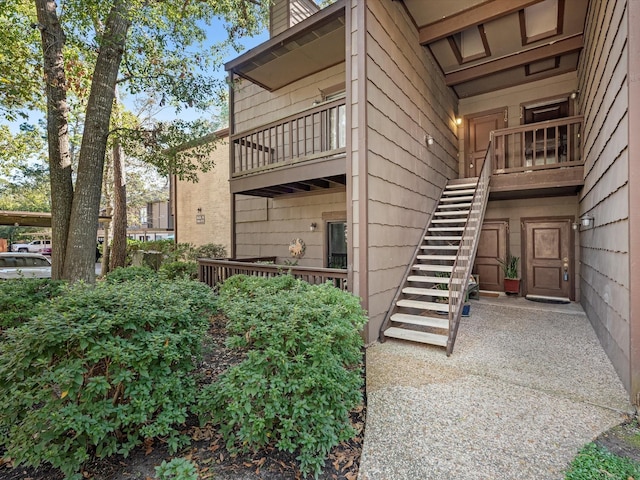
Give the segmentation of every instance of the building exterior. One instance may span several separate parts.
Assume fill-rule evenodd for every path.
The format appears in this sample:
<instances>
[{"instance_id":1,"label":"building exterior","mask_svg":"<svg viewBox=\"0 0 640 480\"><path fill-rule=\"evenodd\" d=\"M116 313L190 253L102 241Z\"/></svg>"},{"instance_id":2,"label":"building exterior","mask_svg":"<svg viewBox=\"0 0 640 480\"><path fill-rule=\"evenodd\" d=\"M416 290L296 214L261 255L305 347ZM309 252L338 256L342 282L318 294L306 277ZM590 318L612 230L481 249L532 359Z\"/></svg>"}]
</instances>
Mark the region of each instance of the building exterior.
<instances>
[{"instance_id":1,"label":"building exterior","mask_svg":"<svg viewBox=\"0 0 640 480\"><path fill-rule=\"evenodd\" d=\"M640 402L640 301L634 291L639 282L640 214L630 206L640 204L640 137L630 133L640 131L640 32L633 26L640 15L640 2L633 0L516 0L506 1L339 0L318 12L304 2L274 1L270 40L226 64L231 83L229 147L231 206L231 252L234 257L276 256L286 260L291 239L302 239L307 249L298 264L319 267L347 266L349 290L360 297L370 316L364 336L369 343L378 339L445 186L451 180L481 177L483 164L489 165L490 189L483 221L474 239L475 267L483 290L501 290L504 278L498 262L509 254L520 257L521 294L568 298L581 303L635 404ZM299 4L307 5L306 18L291 20Z\"/></svg>"},{"instance_id":2,"label":"building exterior","mask_svg":"<svg viewBox=\"0 0 640 480\"><path fill-rule=\"evenodd\" d=\"M214 133L210 140L216 146L209 154L214 163L214 167L210 171L198 173L198 182L194 183L184 180L180 180L174 176L171 180L171 194L175 223L175 240L179 243L187 243L197 246L211 243L225 246L228 253L231 249L231 213L229 187L229 162L228 129L223 129Z\"/></svg>"}]
</instances>

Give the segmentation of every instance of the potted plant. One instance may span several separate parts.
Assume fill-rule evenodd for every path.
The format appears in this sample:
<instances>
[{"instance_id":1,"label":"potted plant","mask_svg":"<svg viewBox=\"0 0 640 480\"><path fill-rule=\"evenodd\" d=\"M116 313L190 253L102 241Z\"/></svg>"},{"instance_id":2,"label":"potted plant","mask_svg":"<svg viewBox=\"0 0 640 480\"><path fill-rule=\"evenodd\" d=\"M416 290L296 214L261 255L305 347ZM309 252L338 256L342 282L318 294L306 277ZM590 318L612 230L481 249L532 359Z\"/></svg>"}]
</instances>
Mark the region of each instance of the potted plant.
<instances>
[{"instance_id":1,"label":"potted plant","mask_svg":"<svg viewBox=\"0 0 640 480\"><path fill-rule=\"evenodd\" d=\"M520 290L520 278L518 273L519 257L511 255L508 255L506 260L499 259L498 261L502 267L504 275L504 289L505 293L518 294Z\"/></svg>"}]
</instances>

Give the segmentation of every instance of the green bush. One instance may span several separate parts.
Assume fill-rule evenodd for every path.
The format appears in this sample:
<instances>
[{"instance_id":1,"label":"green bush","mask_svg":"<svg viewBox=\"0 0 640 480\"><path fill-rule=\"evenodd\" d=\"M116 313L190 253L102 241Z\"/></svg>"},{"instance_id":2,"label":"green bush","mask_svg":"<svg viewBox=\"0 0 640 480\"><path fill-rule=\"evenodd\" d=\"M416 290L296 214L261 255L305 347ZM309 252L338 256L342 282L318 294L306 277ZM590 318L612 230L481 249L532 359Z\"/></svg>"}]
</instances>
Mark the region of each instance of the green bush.
<instances>
[{"instance_id":1,"label":"green bush","mask_svg":"<svg viewBox=\"0 0 640 480\"><path fill-rule=\"evenodd\" d=\"M173 279L185 278L195 280L198 276L198 266L196 262L174 261L176 262L171 262L163 263L159 269L159 273L162 278Z\"/></svg>"},{"instance_id":2,"label":"green bush","mask_svg":"<svg viewBox=\"0 0 640 480\"><path fill-rule=\"evenodd\" d=\"M160 466L155 467L156 475L159 480L198 480L198 475L197 470L194 464L190 461L184 458L179 457L173 459L169 462L163 461Z\"/></svg>"},{"instance_id":3,"label":"green bush","mask_svg":"<svg viewBox=\"0 0 640 480\"><path fill-rule=\"evenodd\" d=\"M607 450L593 443L590 443L583 447L571 464L565 476L565 480L606 480L615 479L623 480L640 478L640 463L635 462L630 459L614 455Z\"/></svg>"},{"instance_id":4,"label":"green bush","mask_svg":"<svg viewBox=\"0 0 640 480\"><path fill-rule=\"evenodd\" d=\"M210 243L209 244L205 244L198 247L192 248L189 254L189 259L195 260L198 258L208 258L212 259L221 258L225 258L227 255L226 248L222 245Z\"/></svg>"},{"instance_id":5,"label":"green bush","mask_svg":"<svg viewBox=\"0 0 640 480\"><path fill-rule=\"evenodd\" d=\"M75 473L90 456L105 457L117 453L126 455L146 438L160 437L174 451L188 439L181 437L177 428L186 418L196 399L196 381L191 373L200 354L203 336L208 328L208 319L215 309L215 299L207 285L190 281L162 281L154 279L119 283L100 282L94 286L77 284L55 299L27 324L3 332L0 359L0 445L17 464L37 466L47 461L71 478L79 478Z\"/></svg>"},{"instance_id":6,"label":"green bush","mask_svg":"<svg viewBox=\"0 0 640 480\"><path fill-rule=\"evenodd\" d=\"M153 270L147 267L133 266L128 267L119 267L108 273L105 277L106 282L111 284L135 281L151 280L157 277L157 273Z\"/></svg>"},{"instance_id":7,"label":"green bush","mask_svg":"<svg viewBox=\"0 0 640 480\"><path fill-rule=\"evenodd\" d=\"M362 373L361 368L363 342L359 332L367 319L357 298L330 285L313 286L287 275L271 279L238 275L228 280L222 285L219 302L228 319L229 345L249 348L246 361L226 371L216 383L205 388L199 408L203 419L219 424L228 448L255 449L271 444L282 451L296 452L302 472L318 474L331 447L355 435L349 420L349 412L361 402Z\"/></svg>"},{"instance_id":8,"label":"green bush","mask_svg":"<svg viewBox=\"0 0 640 480\"><path fill-rule=\"evenodd\" d=\"M0 328L6 328L19 325L28 320L35 315L43 303L60 294L63 290L66 284L64 281L55 281L48 279L35 279L23 278L14 280L0 281Z\"/></svg>"}]
</instances>

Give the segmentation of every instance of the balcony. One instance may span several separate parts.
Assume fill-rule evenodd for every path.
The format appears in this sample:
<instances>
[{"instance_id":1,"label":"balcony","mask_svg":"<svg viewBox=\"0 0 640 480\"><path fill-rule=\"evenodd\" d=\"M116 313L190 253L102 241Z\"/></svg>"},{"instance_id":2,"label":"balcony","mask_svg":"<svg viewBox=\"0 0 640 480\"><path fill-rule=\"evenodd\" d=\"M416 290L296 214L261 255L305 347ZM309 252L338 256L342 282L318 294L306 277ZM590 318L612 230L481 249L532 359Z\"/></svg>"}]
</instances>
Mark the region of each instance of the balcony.
<instances>
[{"instance_id":1,"label":"balcony","mask_svg":"<svg viewBox=\"0 0 640 480\"><path fill-rule=\"evenodd\" d=\"M491 181L491 198L521 198L542 195L555 195L574 194L584 185L583 168L584 162L581 149L581 134L583 126L583 116L575 116L493 131L492 160L494 168Z\"/></svg>"},{"instance_id":2,"label":"balcony","mask_svg":"<svg viewBox=\"0 0 640 480\"><path fill-rule=\"evenodd\" d=\"M346 162L345 158L346 130L345 103L344 97L332 101L326 102L272 123L247 131L232 135L230 140L233 151L230 172L231 192L268 197L345 186Z\"/></svg>"}]
</instances>

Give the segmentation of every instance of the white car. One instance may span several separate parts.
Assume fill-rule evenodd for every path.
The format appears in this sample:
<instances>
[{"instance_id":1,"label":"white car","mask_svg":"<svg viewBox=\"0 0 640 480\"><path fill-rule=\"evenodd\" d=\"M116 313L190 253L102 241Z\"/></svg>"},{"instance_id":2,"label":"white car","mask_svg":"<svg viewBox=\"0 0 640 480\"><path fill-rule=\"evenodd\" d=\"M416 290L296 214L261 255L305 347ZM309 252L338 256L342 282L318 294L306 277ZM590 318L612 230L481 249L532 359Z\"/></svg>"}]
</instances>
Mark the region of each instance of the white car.
<instances>
[{"instance_id":1,"label":"white car","mask_svg":"<svg viewBox=\"0 0 640 480\"><path fill-rule=\"evenodd\" d=\"M6 253L0 253L0 280L4 280L22 278L51 278L51 264L49 259L43 255L32 253Z\"/></svg>"},{"instance_id":2,"label":"white car","mask_svg":"<svg viewBox=\"0 0 640 480\"><path fill-rule=\"evenodd\" d=\"M40 240L34 240L29 243L17 243L12 245L12 252L23 252L40 253L46 248L51 248L51 239L42 239Z\"/></svg>"}]
</instances>

